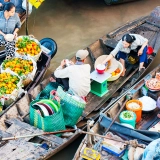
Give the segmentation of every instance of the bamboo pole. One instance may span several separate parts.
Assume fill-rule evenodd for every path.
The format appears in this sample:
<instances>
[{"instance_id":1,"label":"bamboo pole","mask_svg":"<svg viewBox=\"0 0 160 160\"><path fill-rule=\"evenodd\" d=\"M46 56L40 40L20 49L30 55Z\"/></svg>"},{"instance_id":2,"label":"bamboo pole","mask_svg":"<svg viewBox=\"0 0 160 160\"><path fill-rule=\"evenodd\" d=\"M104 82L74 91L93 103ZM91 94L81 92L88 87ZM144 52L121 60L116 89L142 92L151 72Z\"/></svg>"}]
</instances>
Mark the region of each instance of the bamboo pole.
<instances>
[{"instance_id":1,"label":"bamboo pole","mask_svg":"<svg viewBox=\"0 0 160 160\"><path fill-rule=\"evenodd\" d=\"M76 131L76 129L67 129L69 130L65 130L53 132L46 132L40 133L29 135L16 136L3 138L2 137L1 141L11 140L15 140L21 138L33 137L37 136L46 135L57 134L61 133L72 132Z\"/></svg>"},{"instance_id":2,"label":"bamboo pole","mask_svg":"<svg viewBox=\"0 0 160 160\"><path fill-rule=\"evenodd\" d=\"M76 129L67 129L69 130L65 130L53 132L46 132L40 133L29 135L15 136L11 137L1 138L1 141L14 140L21 138L33 137L37 136L46 135L58 134L62 133L71 132L78 131L77 133L81 134L85 134L99 137L111 140L114 140L115 141L124 143L128 145L132 145L132 144L130 141L126 141L118 139L116 139L112 138L97 134L90 132L83 131L79 129L78 130ZM145 145L141 144L137 144L136 143L137 147L145 148Z\"/></svg>"},{"instance_id":3,"label":"bamboo pole","mask_svg":"<svg viewBox=\"0 0 160 160\"><path fill-rule=\"evenodd\" d=\"M26 19L25 23L26 35L28 35L28 16L29 8L29 4L28 0L26 0Z\"/></svg>"}]
</instances>

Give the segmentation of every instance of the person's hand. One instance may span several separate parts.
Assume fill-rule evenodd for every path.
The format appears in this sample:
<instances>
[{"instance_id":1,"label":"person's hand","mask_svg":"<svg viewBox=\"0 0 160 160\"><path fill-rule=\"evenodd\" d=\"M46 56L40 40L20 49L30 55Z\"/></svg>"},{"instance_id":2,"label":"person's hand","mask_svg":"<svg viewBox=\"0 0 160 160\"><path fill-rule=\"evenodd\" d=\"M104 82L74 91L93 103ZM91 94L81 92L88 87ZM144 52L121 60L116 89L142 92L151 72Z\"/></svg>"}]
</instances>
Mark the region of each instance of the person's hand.
<instances>
[{"instance_id":1,"label":"person's hand","mask_svg":"<svg viewBox=\"0 0 160 160\"><path fill-rule=\"evenodd\" d=\"M6 34L3 34L4 39L6 40Z\"/></svg>"},{"instance_id":2,"label":"person's hand","mask_svg":"<svg viewBox=\"0 0 160 160\"><path fill-rule=\"evenodd\" d=\"M102 64L104 65L109 62L103 61Z\"/></svg>"},{"instance_id":3,"label":"person's hand","mask_svg":"<svg viewBox=\"0 0 160 160\"><path fill-rule=\"evenodd\" d=\"M74 62L70 60L69 63L72 65L74 65Z\"/></svg>"},{"instance_id":4,"label":"person's hand","mask_svg":"<svg viewBox=\"0 0 160 160\"><path fill-rule=\"evenodd\" d=\"M142 55L143 51L141 48L138 52L138 56Z\"/></svg>"},{"instance_id":5,"label":"person's hand","mask_svg":"<svg viewBox=\"0 0 160 160\"><path fill-rule=\"evenodd\" d=\"M13 35L14 35L14 39L16 39L18 35L17 32L14 32Z\"/></svg>"},{"instance_id":6,"label":"person's hand","mask_svg":"<svg viewBox=\"0 0 160 160\"><path fill-rule=\"evenodd\" d=\"M3 6L1 2L0 5L1 8Z\"/></svg>"},{"instance_id":7,"label":"person's hand","mask_svg":"<svg viewBox=\"0 0 160 160\"><path fill-rule=\"evenodd\" d=\"M61 63L61 67L64 67L66 64L65 60L62 60Z\"/></svg>"}]
</instances>

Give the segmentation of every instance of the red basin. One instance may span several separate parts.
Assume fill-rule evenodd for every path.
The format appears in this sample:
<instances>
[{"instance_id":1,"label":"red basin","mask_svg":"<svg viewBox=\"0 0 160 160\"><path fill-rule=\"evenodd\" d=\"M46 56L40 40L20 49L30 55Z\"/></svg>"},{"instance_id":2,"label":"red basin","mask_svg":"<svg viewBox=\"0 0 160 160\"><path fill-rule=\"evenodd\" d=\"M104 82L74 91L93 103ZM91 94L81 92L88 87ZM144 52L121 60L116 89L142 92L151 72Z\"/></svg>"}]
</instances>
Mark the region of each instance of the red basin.
<instances>
[{"instance_id":1,"label":"red basin","mask_svg":"<svg viewBox=\"0 0 160 160\"><path fill-rule=\"evenodd\" d=\"M105 65L101 64L97 65L96 69L99 74L103 74L105 70Z\"/></svg>"},{"instance_id":2,"label":"red basin","mask_svg":"<svg viewBox=\"0 0 160 160\"><path fill-rule=\"evenodd\" d=\"M96 69L99 74L103 74L105 70L106 69L102 70L98 70L96 67Z\"/></svg>"}]
</instances>

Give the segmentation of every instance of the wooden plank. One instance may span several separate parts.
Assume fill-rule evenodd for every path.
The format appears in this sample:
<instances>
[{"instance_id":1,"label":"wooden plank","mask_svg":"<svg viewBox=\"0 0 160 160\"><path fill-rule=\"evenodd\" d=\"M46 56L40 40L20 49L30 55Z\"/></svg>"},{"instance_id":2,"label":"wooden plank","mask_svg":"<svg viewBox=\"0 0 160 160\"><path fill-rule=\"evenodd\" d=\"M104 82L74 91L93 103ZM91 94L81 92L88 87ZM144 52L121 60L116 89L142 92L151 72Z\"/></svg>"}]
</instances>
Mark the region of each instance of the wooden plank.
<instances>
[{"instance_id":1,"label":"wooden plank","mask_svg":"<svg viewBox=\"0 0 160 160\"><path fill-rule=\"evenodd\" d=\"M30 126L32 125L19 121L21 120L15 119L9 119L11 120L7 120L5 121L12 124L12 125L7 131L10 133L14 134L13 135L17 132L15 131L21 131L20 132L25 134L25 131L28 131L33 134L38 133L43 133L43 130L41 130L33 126ZM53 135L44 135L40 136L37 136L45 140L52 141L58 144L62 144L63 143L63 139L57 136ZM20 130L19 129L20 127Z\"/></svg>"},{"instance_id":2,"label":"wooden plank","mask_svg":"<svg viewBox=\"0 0 160 160\"><path fill-rule=\"evenodd\" d=\"M123 32L128 30L132 30L131 29L136 27L137 26L141 25L142 24L147 20L148 16L147 16L140 18L130 22L126 24L125 24L117 29L107 34L108 39L109 38L112 38L118 34L123 31Z\"/></svg>"},{"instance_id":3,"label":"wooden plank","mask_svg":"<svg viewBox=\"0 0 160 160\"><path fill-rule=\"evenodd\" d=\"M98 39L96 42L89 46L87 47L90 48L90 51L95 59L96 59L100 56L106 54L110 54L108 53L104 53L103 48L100 43Z\"/></svg>"},{"instance_id":4,"label":"wooden plank","mask_svg":"<svg viewBox=\"0 0 160 160\"><path fill-rule=\"evenodd\" d=\"M102 45L103 51L105 54L109 54L110 52L110 50L106 47L102 38L99 39L99 40L101 47Z\"/></svg>"},{"instance_id":5,"label":"wooden plank","mask_svg":"<svg viewBox=\"0 0 160 160\"><path fill-rule=\"evenodd\" d=\"M107 39L104 41L103 42L106 46L111 48L114 49L118 43L118 41L114 39Z\"/></svg>"},{"instance_id":6,"label":"wooden plank","mask_svg":"<svg viewBox=\"0 0 160 160\"><path fill-rule=\"evenodd\" d=\"M9 143L7 143L7 144L1 147L0 152L0 159L2 160L3 159L7 160L5 159L7 155L8 155L14 150L18 147L16 146L15 146Z\"/></svg>"},{"instance_id":7,"label":"wooden plank","mask_svg":"<svg viewBox=\"0 0 160 160\"><path fill-rule=\"evenodd\" d=\"M158 53L158 51L160 48L160 31L157 36L157 38L154 45L154 52L157 53Z\"/></svg>"}]
</instances>

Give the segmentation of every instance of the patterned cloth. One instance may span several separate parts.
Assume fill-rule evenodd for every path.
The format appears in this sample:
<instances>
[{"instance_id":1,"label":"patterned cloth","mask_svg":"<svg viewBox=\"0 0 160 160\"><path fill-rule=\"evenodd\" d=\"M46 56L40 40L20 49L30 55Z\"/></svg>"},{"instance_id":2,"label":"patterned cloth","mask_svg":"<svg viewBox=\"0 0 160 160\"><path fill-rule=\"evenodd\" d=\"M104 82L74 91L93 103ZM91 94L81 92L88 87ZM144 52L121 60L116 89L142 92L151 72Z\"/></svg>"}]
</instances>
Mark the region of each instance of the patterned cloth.
<instances>
[{"instance_id":1,"label":"patterned cloth","mask_svg":"<svg viewBox=\"0 0 160 160\"><path fill-rule=\"evenodd\" d=\"M144 151L143 155L142 160L160 160L160 138L158 139L157 139L153 141L148 145Z\"/></svg>"},{"instance_id":2,"label":"patterned cloth","mask_svg":"<svg viewBox=\"0 0 160 160\"><path fill-rule=\"evenodd\" d=\"M10 42L8 41L3 40L5 41L1 40L0 40L0 47L5 46L6 56L7 57L13 57L15 54L15 41Z\"/></svg>"}]
</instances>

